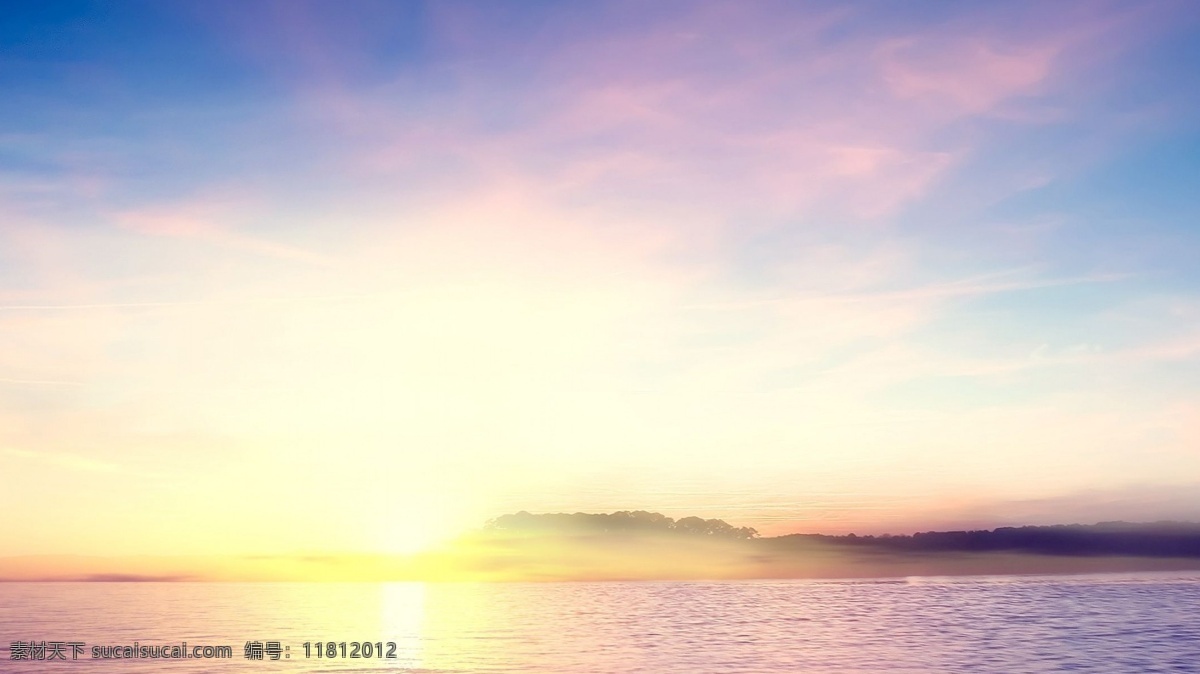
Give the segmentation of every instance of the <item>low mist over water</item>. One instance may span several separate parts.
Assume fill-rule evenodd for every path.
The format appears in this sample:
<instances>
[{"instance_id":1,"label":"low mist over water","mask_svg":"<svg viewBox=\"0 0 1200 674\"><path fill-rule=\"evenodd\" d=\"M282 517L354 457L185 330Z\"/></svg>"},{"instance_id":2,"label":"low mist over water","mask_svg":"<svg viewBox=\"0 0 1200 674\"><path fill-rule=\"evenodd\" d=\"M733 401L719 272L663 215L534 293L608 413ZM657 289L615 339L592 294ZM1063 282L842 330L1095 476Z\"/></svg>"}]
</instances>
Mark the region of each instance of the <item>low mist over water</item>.
<instances>
[{"instance_id":1,"label":"low mist over water","mask_svg":"<svg viewBox=\"0 0 1200 674\"><path fill-rule=\"evenodd\" d=\"M0 581L349 581L372 582L421 581L503 581L729 580L805 578L852 578L963 575L1078 573L1200 570L1200 524L1171 522L1013 527L978 531L923 532L911 535L841 536L798 534L762 538L754 528L693 516L678 519L641 510L609 513L515 513L491 519L486 525L437 547L409 555L361 554L100 557L58 556L0 557Z\"/></svg>"}]
</instances>

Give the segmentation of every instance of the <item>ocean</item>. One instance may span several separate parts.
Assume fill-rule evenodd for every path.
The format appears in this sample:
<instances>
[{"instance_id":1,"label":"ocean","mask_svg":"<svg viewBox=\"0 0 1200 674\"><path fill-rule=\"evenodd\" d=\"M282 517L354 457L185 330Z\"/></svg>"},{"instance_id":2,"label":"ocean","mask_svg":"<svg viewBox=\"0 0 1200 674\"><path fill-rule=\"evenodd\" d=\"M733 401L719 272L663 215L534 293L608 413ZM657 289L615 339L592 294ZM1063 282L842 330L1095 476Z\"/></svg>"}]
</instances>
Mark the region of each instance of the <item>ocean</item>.
<instances>
[{"instance_id":1,"label":"ocean","mask_svg":"<svg viewBox=\"0 0 1200 674\"><path fill-rule=\"evenodd\" d=\"M1084 576L924 578L839 581L648 582L472 584L115 583L0 583L0 672L394 672L681 673L905 673L1200 672L1200 573L1088 575ZM171 653L198 656L164 660Z\"/></svg>"}]
</instances>

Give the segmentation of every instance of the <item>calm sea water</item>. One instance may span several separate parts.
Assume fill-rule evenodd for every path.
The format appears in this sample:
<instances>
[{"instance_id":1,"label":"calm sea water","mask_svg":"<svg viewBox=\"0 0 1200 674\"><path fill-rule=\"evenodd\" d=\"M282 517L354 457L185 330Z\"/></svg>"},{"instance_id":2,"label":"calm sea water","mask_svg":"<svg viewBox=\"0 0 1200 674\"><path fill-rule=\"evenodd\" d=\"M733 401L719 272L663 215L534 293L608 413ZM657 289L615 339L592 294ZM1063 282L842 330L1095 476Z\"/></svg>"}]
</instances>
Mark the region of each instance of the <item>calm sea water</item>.
<instances>
[{"instance_id":1,"label":"calm sea water","mask_svg":"<svg viewBox=\"0 0 1200 674\"><path fill-rule=\"evenodd\" d=\"M1200 672L1200 574L833 581L506 584L308 584L0 583L0 670L8 672L346 672L350 671L599 673L836 672L988 673L1059 672ZM230 660L92 660L92 646L184 643L232 646ZM62 662L11 660L12 641L57 641L86 643L79 660ZM395 659L316 658L315 643L358 642L395 643ZM288 658L258 661L244 659L246 641L278 641Z\"/></svg>"}]
</instances>

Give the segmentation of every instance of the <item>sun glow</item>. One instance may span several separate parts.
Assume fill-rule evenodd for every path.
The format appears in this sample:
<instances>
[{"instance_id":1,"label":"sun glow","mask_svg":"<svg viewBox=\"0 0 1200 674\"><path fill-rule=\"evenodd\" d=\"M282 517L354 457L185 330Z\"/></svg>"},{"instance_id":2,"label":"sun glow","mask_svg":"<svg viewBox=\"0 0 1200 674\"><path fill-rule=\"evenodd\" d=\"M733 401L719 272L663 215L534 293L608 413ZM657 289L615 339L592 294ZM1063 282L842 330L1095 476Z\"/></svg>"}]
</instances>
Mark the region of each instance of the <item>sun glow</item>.
<instances>
[{"instance_id":1,"label":"sun glow","mask_svg":"<svg viewBox=\"0 0 1200 674\"><path fill-rule=\"evenodd\" d=\"M216 576L405 577L460 535L503 513L650 510L724 519L773 535L798 531L877 533L1076 521L1200 519L1200 337L1193 179L1196 72L1177 56L1194 43L1189 3L1023 3L1000 11L947 2L914 12L865 4L851 12L807 3L656 3L653 13L623 3L426 3L371 3L371 13L322 2L194 3L203 20L175 4L75 3L0 23L14 66L0 71L0 247L0 513L0 555L218 557ZM163 575L197 566L167 562ZM499 567L462 571L501 577Z\"/></svg>"}]
</instances>

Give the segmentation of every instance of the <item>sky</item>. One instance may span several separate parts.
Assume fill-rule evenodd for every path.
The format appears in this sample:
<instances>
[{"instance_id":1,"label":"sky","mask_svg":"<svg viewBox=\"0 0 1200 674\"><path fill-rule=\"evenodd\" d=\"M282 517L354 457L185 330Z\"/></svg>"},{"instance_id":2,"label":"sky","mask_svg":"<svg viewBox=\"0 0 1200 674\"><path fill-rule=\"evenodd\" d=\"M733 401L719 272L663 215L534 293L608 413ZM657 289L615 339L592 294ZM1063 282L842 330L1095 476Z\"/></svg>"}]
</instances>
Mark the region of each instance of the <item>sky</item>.
<instances>
[{"instance_id":1,"label":"sky","mask_svg":"<svg viewBox=\"0 0 1200 674\"><path fill-rule=\"evenodd\" d=\"M766 533L871 533L1118 520L1200 519L1200 10L1191 2L822 3L772 2L395 3L223 1L6 3L0 27L0 506L0 554L265 554L415 551L505 513L641 510L719 518Z\"/></svg>"}]
</instances>

